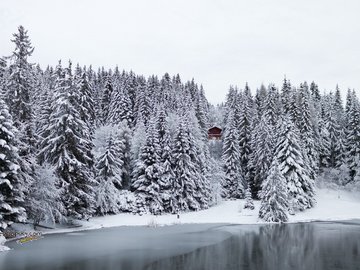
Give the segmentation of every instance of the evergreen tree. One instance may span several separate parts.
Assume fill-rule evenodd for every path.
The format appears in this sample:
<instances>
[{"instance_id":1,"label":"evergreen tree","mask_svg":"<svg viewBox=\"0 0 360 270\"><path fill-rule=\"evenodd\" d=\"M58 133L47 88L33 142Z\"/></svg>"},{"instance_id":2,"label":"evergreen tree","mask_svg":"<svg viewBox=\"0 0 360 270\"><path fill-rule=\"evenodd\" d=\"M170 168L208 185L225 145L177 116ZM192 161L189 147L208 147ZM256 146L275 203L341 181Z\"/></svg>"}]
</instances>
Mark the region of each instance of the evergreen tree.
<instances>
[{"instance_id":1,"label":"evergreen tree","mask_svg":"<svg viewBox=\"0 0 360 270\"><path fill-rule=\"evenodd\" d=\"M277 124L279 113L279 94L277 89L274 84L270 84L268 90L268 94L267 98L265 102L264 110L264 114L268 120L270 125L274 126Z\"/></svg>"},{"instance_id":2,"label":"evergreen tree","mask_svg":"<svg viewBox=\"0 0 360 270\"><path fill-rule=\"evenodd\" d=\"M310 177L308 169L309 165L305 163L309 161L304 158L299 140L298 131L296 128L288 118L284 118L280 125L277 137L277 145L275 149L275 154L274 156L279 164L279 168L286 180L287 187L289 194L289 198L291 205L291 210L302 210L313 207L315 203L315 199L314 197L315 193L314 180Z\"/></svg>"},{"instance_id":3,"label":"evergreen tree","mask_svg":"<svg viewBox=\"0 0 360 270\"><path fill-rule=\"evenodd\" d=\"M318 85L313 81L310 85L311 96L313 100L317 103L320 102L321 98L320 91L319 93Z\"/></svg>"},{"instance_id":4,"label":"evergreen tree","mask_svg":"<svg viewBox=\"0 0 360 270\"><path fill-rule=\"evenodd\" d=\"M122 178L123 180L122 185L124 189L129 189L131 184L131 139L132 133L128 125L127 121L122 121L117 127L117 137L120 142L121 142L121 150L118 154L119 157L121 157L123 165L122 170Z\"/></svg>"},{"instance_id":5,"label":"evergreen tree","mask_svg":"<svg viewBox=\"0 0 360 270\"><path fill-rule=\"evenodd\" d=\"M108 124L109 114L110 107L111 109L110 102L113 100L111 99L113 92L113 87L111 79L111 77L107 75L104 88L102 93L101 102L101 106L100 104L101 110L101 121L100 121L104 126L107 122Z\"/></svg>"},{"instance_id":6,"label":"evergreen tree","mask_svg":"<svg viewBox=\"0 0 360 270\"><path fill-rule=\"evenodd\" d=\"M239 99L240 103L240 112L238 120L239 140L239 148L241 167L243 175L243 179L244 181L243 185L246 187L251 180L252 176L250 171L249 160L251 153L251 135L252 117L254 114L253 106L253 102L250 91L247 84L246 85L243 93L240 93Z\"/></svg>"},{"instance_id":7,"label":"evergreen tree","mask_svg":"<svg viewBox=\"0 0 360 270\"><path fill-rule=\"evenodd\" d=\"M172 213L178 213L179 211L194 210L198 210L204 207L201 200L202 194L200 182L199 180L202 179L201 172L200 163L198 155L198 148L195 139L191 134L189 125L184 118L180 121L174 141L174 147L172 153L173 162L174 180L171 192L172 196L171 201Z\"/></svg>"},{"instance_id":8,"label":"evergreen tree","mask_svg":"<svg viewBox=\"0 0 360 270\"><path fill-rule=\"evenodd\" d=\"M335 117L338 122L339 123L343 123L344 119L344 111L343 102L341 96L340 90L337 84L336 88L334 100L334 109Z\"/></svg>"},{"instance_id":9,"label":"evergreen tree","mask_svg":"<svg viewBox=\"0 0 360 270\"><path fill-rule=\"evenodd\" d=\"M253 201L251 191L252 190L248 187L246 190L245 195L245 203L244 208L247 209L254 210L255 207Z\"/></svg>"},{"instance_id":10,"label":"evergreen tree","mask_svg":"<svg viewBox=\"0 0 360 270\"><path fill-rule=\"evenodd\" d=\"M355 94L356 93L352 93L352 98L350 107L346 116L347 121L346 122L346 127L345 134L346 138L345 147L345 154L347 166L350 172L350 179L353 180L357 172L358 164L360 153L360 107L359 102Z\"/></svg>"},{"instance_id":11,"label":"evergreen tree","mask_svg":"<svg viewBox=\"0 0 360 270\"><path fill-rule=\"evenodd\" d=\"M240 154L238 142L239 139L234 117L232 112L230 112L228 118L223 141L223 151L222 158L224 166L225 178L223 184L223 198L243 198L244 194L243 178L241 169L240 160Z\"/></svg>"},{"instance_id":12,"label":"evergreen tree","mask_svg":"<svg viewBox=\"0 0 360 270\"><path fill-rule=\"evenodd\" d=\"M253 133L252 146L253 151L251 155L251 166L253 170L254 178L251 186L252 194L254 198L259 198L259 191L261 190L261 186L262 182L266 179L274 153L274 131L272 127L268 123L266 116L263 116L258 125L254 129Z\"/></svg>"},{"instance_id":13,"label":"evergreen tree","mask_svg":"<svg viewBox=\"0 0 360 270\"><path fill-rule=\"evenodd\" d=\"M12 62L9 68L10 72L6 89L5 98L10 110L11 115L12 115L15 127L19 130L20 137L19 140L23 143L20 145L19 154L22 156L27 156L34 151L35 144L34 131L34 113L31 106L32 98L34 95L34 75L32 69L32 64L28 63L28 59L32 54L34 49L31 45L31 42L27 33L23 26L19 26L18 33L14 34L14 39L11 41L15 43L15 49L11 58Z\"/></svg>"},{"instance_id":14,"label":"evergreen tree","mask_svg":"<svg viewBox=\"0 0 360 270\"><path fill-rule=\"evenodd\" d=\"M328 160L329 166L334 167L335 167L339 164L342 163L342 159L344 148L342 135L342 131L338 121L337 120L333 115L333 113L331 110L328 114L328 119L326 123L326 126L329 136L327 139L327 143L329 144L329 153Z\"/></svg>"},{"instance_id":15,"label":"evergreen tree","mask_svg":"<svg viewBox=\"0 0 360 270\"><path fill-rule=\"evenodd\" d=\"M156 132L154 120L153 119L148 128L146 141L145 145L141 148L140 158L137 162L135 169L134 180L132 184L132 189L139 198L138 204L139 212L148 212L155 214L160 214L164 211L161 190L163 183L160 182L160 177L162 173L162 168L160 164L159 149L159 144L157 132Z\"/></svg>"},{"instance_id":16,"label":"evergreen tree","mask_svg":"<svg viewBox=\"0 0 360 270\"><path fill-rule=\"evenodd\" d=\"M121 189L123 180L122 177L122 169L124 164L123 159L123 149L124 147L122 142L116 138L118 137L110 134L108 138L104 153L98 158L95 167L97 171L96 180L97 180L96 195L96 204L97 212L102 215L110 213L114 214L119 212L119 190Z\"/></svg>"},{"instance_id":17,"label":"evergreen tree","mask_svg":"<svg viewBox=\"0 0 360 270\"><path fill-rule=\"evenodd\" d=\"M15 137L17 133L6 105L2 99L0 99L0 230L4 229L13 222L22 222L26 220L26 215L24 207L24 203L25 197L24 192L24 188L21 181L18 176L19 167L19 159L17 145L17 138Z\"/></svg>"},{"instance_id":18,"label":"evergreen tree","mask_svg":"<svg viewBox=\"0 0 360 270\"><path fill-rule=\"evenodd\" d=\"M74 81L75 87L79 88L78 89L79 95L79 102L78 100L80 110L79 111L81 120L87 124L89 130L91 135L95 132L95 113L93 95L93 91L87 77L87 73L85 69L82 71L78 64L76 71Z\"/></svg>"},{"instance_id":19,"label":"evergreen tree","mask_svg":"<svg viewBox=\"0 0 360 270\"><path fill-rule=\"evenodd\" d=\"M283 110L283 113L286 114L290 113L291 107L291 102L292 90L291 86L290 81L285 78L284 77L283 87L282 85L281 94L281 98Z\"/></svg>"},{"instance_id":20,"label":"evergreen tree","mask_svg":"<svg viewBox=\"0 0 360 270\"><path fill-rule=\"evenodd\" d=\"M315 144L315 123L314 109L310 100L310 96L306 82L301 85L299 92L299 108L301 113L299 114L298 121L296 122L299 129L300 139L304 148L304 158L308 160L307 165L309 166L308 170L311 178L314 180L318 169L318 155L317 150Z\"/></svg>"},{"instance_id":21,"label":"evergreen tree","mask_svg":"<svg viewBox=\"0 0 360 270\"><path fill-rule=\"evenodd\" d=\"M95 196L94 192L93 157L91 153L92 145L90 134L86 124L81 119L79 109L79 93L77 88L73 84L73 80L71 72L71 64L64 73L59 64L58 71L58 76L55 87L55 94L52 111L47 129L46 134L41 143L41 149L39 155L40 162L46 161L55 167L56 173L59 177L58 187L63 189L62 199L69 216L76 218L89 218L94 212Z\"/></svg>"},{"instance_id":22,"label":"evergreen tree","mask_svg":"<svg viewBox=\"0 0 360 270\"><path fill-rule=\"evenodd\" d=\"M271 165L268 177L266 179L262 184L261 201L261 206L259 212L259 217L267 222L286 222L288 219L287 213L288 203L288 190L286 186L286 180L282 174L281 170L277 161L275 158Z\"/></svg>"}]
</instances>

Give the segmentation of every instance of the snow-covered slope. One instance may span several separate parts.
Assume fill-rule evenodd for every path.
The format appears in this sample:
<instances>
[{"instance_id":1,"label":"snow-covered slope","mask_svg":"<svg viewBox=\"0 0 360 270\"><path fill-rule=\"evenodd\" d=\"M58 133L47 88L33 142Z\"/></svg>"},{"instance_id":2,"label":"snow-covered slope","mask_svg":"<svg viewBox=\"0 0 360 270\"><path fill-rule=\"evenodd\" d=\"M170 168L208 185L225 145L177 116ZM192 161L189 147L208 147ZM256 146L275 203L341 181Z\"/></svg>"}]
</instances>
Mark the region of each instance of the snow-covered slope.
<instances>
[{"instance_id":1,"label":"snow-covered slope","mask_svg":"<svg viewBox=\"0 0 360 270\"><path fill-rule=\"evenodd\" d=\"M142 216L130 214L120 214L111 216L97 217L90 219L90 221L81 221L82 227L75 230L93 229L118 226L155 226L170 225L182 223L222 223L247 224L264 223L258 217L258 212L260 205L260 201L255 201L255 210L243 209L245 200L236 200L234 201L224 201L217 205L206 210L195 212L181 213L179 219L174 215L169 215L156 216L148 214ZM289 222L302 222L318 220L335 220L360 219L360 194L343 191L338 191L330 189L319 189L316 196L317 202L316 207L289 217ZM47 232L49 233L71 231L75 229L58 229Z\"/></svg>"},{"instance_id":2,"label":"snow-covered slope","mask_svg":"<svg viewBox=\"0 0 360 270\"><path fill-rule=\"evenodd\" d=\"M236 200L234 201L224 201L215 206L208 209L196 212L182 213L178 219L176 215L163 215L161 216L147 215L120 214L111 216L97 217L90 219L90 221L81 221L81 227L75 228L59 228L52 230L45 231L44 234L58 233L102 228L120 226L158 226L189 223L222 223L245 224L250 224L263 223L263 221L258 219L258 212L260 205L260 201L255 201L255 210L243 209L245 200ZM313 208L289 217L289 222L305 222L319 220L337 220L360 219L360 195L356 192L340 191L325 188L317 190L317 205ZM31 227L24 227L20 229L32 231ZM0 249L7 250L7 248L0 245Z\"/></svg>"}]
</instances>

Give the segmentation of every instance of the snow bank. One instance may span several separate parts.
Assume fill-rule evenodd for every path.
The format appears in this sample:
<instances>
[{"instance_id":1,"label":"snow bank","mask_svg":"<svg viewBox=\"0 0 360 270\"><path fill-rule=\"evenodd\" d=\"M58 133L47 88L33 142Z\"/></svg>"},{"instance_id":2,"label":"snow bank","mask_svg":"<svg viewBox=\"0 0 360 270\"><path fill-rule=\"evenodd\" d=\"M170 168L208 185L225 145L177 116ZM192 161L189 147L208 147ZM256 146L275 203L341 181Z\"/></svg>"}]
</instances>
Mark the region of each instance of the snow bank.
<instances>
[{"instance_id":1,"label":"snow bank","mask_svg":"<svg viewBox=\"0 0 360 270\"><path fill-rule=\"evenodd\" d=\"M4 246L4 244L6 240L4 236L2 235L0 235L0 252L10 250L8 247Z\"/></svg>"},{"instance_id":2,"label":"snow bank","mask_svg":"<svg viewBox=\"0 0 360 270\"><path fill-rule=\"evenodd\" d=\"M217 205L208 209L196 212L180 213L180 217L178 220L177 215L166 215L156 216L148 214L140 216L141 215L127 214L125 213L116 215L92 218L90 221L80 221L82 227L69 229L64 229L60 228L43 233L56 233L76 231L121 226L158 226L195 223L199 224L210 223L250 224L265 223L257 217L260 206L259 200L254 202L255 210L243 209L246 200L236 200L232 201L224 201ZM317 202L315 208L300 212L293 216L289 215L289 223L299 222L320 221L330 221L354 219L360 219L360 195L356 193L352 193L347 191L341 191L329 189L319 189L316 196Z\"/></svg>"}]
</instances>

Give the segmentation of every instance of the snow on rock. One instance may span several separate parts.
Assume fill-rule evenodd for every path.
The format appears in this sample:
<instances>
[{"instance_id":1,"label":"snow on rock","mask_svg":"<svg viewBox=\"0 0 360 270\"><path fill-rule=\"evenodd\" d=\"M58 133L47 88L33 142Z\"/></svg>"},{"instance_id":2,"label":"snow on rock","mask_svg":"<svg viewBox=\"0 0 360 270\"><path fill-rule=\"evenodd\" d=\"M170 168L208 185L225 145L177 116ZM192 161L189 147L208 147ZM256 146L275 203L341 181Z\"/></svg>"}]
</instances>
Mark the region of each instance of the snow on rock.
<instances>
[{"instance_id":1,"label":"snow on rock","mask_svg":"<svg viewBox=\"0 0 360 270\"><path fill-rule=\"evenodd\" d=\"M0 252L5 251L7 251L11 249L9 248L8 247L4 246L4 244L6 240L4 236L2 235L0 235Z\"/></svg>"}]
</instances>

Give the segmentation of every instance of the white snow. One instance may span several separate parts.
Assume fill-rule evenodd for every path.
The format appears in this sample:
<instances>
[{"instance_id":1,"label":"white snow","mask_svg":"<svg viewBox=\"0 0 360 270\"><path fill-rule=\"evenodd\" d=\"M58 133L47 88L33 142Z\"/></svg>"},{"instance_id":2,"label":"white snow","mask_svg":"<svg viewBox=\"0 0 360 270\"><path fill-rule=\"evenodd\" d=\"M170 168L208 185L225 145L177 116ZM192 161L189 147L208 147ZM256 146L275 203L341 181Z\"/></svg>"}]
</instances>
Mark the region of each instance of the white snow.
<instances>
[{"instance_id":1,"label":"white snow","mask_svg":"<svg viewBox=\"0 0 360 270\"><path fill-rule=\"evenodd\" d=\"M5 251L11 250L9 248L3 245L4 244L6 240L4 236L2 235L0 235L0 252Z\"/></svg>"},{"instance_id":2,"label":"white snow","mask_svg":"<svg viewBox=\"0 0 360 270\"><path fill-rule=\"evenodd\" d=\"M258 218L258 213L260 206L260 201L254 201L255 210L243 209L246 200L221 201L219 204L208 209L195 212L181 213L178 220L176 215L166 214L168 215L155 216L150 214L138 215L124 213L115 215L91 218L90 221L80 221L82 227L66 229L60 228L44 232L45 234L50 233L59 233L111 227L122 226L159 226L192 223L219 223L242 224L258 224L264 222ZM342 190L340 191L327 188L318 189L316 194L317 205L312 209L296 213L296 215L289 215L289 223L299 222L322 221L330 221L356 219L360 219L360 194Z\"/></svg>"}]
</instances>

